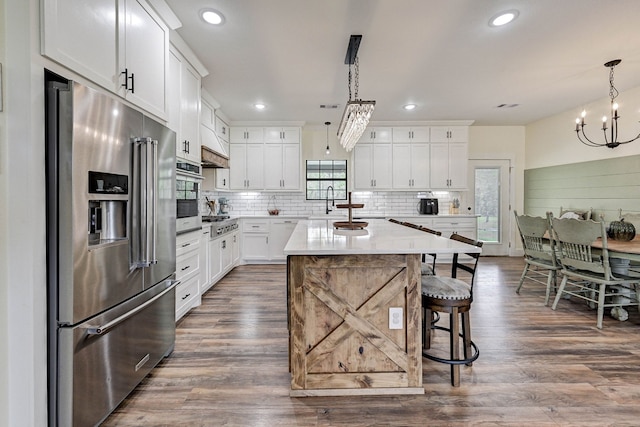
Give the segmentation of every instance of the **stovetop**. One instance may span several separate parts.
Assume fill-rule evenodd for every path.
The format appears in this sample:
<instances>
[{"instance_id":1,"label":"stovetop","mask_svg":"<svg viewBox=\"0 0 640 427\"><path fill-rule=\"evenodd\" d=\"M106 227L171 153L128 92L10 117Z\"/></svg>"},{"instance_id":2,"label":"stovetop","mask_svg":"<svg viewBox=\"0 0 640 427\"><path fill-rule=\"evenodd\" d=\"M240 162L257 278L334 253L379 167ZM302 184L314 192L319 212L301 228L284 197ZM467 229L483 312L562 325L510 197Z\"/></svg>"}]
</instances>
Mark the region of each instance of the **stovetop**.
<instances>
[{"instance_id":1,"label":"stovetop","mask_svg":"<svg viewBox=\"0 0 640 427\"><path fill-rule=\"evenodd\" d=\"M228 215L209 215L207 216L202 216L202 221L205 222L220 222L226 220L227 220L231 217Z\"/></svg>"},{"instance_id":2,"label":"stovetop","mask_svg":"<svg viewBox=\"0 0 640 427\"><path fill-rule=\"evenodd\" d=\"M238 219L236 218L231 219L227 214L227 216L221 215L216 216L203 216L202 218L203 222L211 222L212 224L211 236L212 238L220 236L234 231L238 229L239 227Z\"/></svg>"}]
</instances>

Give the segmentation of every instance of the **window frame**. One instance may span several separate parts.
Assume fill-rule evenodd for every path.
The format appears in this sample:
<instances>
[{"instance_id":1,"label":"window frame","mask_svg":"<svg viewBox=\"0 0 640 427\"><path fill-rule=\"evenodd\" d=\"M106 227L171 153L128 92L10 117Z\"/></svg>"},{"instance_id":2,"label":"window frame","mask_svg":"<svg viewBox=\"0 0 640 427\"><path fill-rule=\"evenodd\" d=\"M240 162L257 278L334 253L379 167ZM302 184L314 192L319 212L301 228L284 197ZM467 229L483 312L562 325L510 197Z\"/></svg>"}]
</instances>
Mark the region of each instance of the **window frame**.
<instances>
[{"instance_id":1,"label":"window frame","mask_svg":"<svg viewBox=\"0 0 640 427\"><path fill-rule=\"evenodd\" d=\"M305 199L308 201L324 201L326 197L325 191L330 185L333 186L335 195L332 199L335 200L347 200L348 194L348 161L345 159L327 159L325 160L306 160L305 165ZM316 163L320 165L324 162L331 162L332 166L330 170L332 177L313 178L309 178L309 169L310 163ZM338 163L344 163L344 178L335 177L335 171L342 171L342 168L337 168L334 166ZM309 182L320 182L319 189L313 188L309 188ZM314 192L316 191L320 191L320 198L310 198L310 192ZM345 183L336 187L335 183ZM340 187L344 187L343 191ZM324 170L320 168L319 170Z\"/></svg>"}]
</instances>

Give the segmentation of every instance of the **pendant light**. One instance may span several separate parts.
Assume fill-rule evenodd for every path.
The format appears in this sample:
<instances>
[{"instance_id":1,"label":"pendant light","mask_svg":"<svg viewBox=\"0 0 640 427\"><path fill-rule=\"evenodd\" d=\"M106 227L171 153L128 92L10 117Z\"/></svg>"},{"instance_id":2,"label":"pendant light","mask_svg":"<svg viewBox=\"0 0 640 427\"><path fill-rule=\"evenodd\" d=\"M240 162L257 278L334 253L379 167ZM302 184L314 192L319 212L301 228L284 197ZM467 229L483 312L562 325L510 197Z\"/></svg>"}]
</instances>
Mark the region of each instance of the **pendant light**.
<instances>
[{"instance_id":1,"label":"pendant light","mask_svg":"<svg viewBox=\"0 0 640 427\"><path fill-rule=\"evenodd\" d=\"M351 35L344 63L349 65L349 78L348 82L349 96L338 130L337 134L340 140L340 144L344 147L347 152L351 151L365 130L375 106L376 101L364 101L358 98L359 82L359 62L357 54L362 35ZM352 80L351 68L354 64L355 72L355 99L352 99L352 92L351 88Z\"/></svg>"},{"instance_id":2,"label":"pendant light","mask_svg":"<svg viewBox=\"0 0 640 427\"><path fill-rule=\"evenodd\" d=\"M326 129L326 150L325 155L327 155L327 156L331 154L330 152L329 141L329 125L332 123L327 121L326 123L325 121Z\"/></svg>"},{"instance_id":3,"label":"pendant light","mask_svg":"<svg viewBox=\"0 0 640 427\"><path fill-rule=\"evenodd\" d=\"M623 141L618 141L618 118L620 117L618 113L618 105L615 100L619 93L614 84L614 67L620 63L621 59L615 59L604 64L605 67L609 68L609 87L610 109L610 117L603 116L602 122L603 142L597 142L590 139L585 133L584 128L586 124L585 121L586 111L582 112L581 116L576 119L575 131L580 142L588 146L595 147L602 147L615 148L622 144L627 144L640 138L640 134L629 140ZM607 130L609 130L610 136L607 135ZM609 128L607 125L609 122Z\"/></svg>"}]
</instances>

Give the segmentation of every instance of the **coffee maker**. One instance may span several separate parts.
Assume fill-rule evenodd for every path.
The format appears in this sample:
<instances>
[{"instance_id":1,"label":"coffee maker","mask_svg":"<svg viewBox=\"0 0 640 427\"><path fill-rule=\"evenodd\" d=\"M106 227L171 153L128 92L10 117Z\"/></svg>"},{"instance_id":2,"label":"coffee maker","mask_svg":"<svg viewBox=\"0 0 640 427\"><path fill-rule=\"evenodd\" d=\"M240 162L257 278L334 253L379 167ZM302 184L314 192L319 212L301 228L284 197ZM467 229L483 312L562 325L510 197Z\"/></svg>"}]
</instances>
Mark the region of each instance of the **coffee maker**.
<instances>
[{"instance_id":1,"label":"coffee maker","mask_svg":"<svg viewBox=\"0 0 640 427\"><path fill-rule=\"evenodd\" d=\"M419 201L417 208L419 214L428 215L438 215L438 199L431 197L426 197L432 193L430 192L426 193L419 193L418 197Z\"/></svg>"}]
</instances>

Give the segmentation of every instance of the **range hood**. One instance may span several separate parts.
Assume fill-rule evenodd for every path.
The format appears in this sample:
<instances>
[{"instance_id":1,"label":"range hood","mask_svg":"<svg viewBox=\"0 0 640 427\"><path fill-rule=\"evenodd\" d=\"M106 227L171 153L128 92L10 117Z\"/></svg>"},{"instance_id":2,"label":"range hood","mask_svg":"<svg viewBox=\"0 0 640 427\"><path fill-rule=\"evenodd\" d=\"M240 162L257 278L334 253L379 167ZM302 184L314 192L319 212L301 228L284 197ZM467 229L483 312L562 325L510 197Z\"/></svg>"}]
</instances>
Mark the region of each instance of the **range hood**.
<instances>
[{"instance_id":1,"label":"range hood","mask_svg":"<svg viewBox=\"0 0 640 427\"><path fill-rule=\"evenodd\" d=\"M201 135L201 162L203 168L229 168L229 157L223 143L222 143L213 129L202 124L200 125Z\"/></svg>"},{"instance_id":2,"label":"range hood","mask_svg":"<svg viewBox=\"0 0 640 427\"><path fill-rule=\"evenodd\" d=\"M203 168L229 168L229 158L218 153L205 146L201 146L201 162Z\"/></svg>"}]
</instances>

